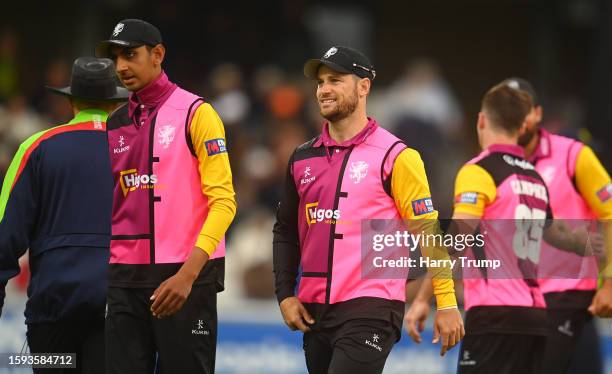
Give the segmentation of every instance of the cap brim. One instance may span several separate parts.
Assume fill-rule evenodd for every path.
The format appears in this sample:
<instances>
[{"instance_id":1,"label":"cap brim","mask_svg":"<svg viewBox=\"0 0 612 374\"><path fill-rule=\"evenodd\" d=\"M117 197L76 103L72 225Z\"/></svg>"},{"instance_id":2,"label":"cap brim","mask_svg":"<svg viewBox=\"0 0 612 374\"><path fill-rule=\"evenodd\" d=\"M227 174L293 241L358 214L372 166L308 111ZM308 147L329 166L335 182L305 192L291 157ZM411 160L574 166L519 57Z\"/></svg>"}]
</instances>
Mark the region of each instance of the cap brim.
<instances>
[{"instance_id":1,"label":"cap brim","mask_svg":"<svg viewBox=\"0 0 612 374\"><path fill-rule=\"evenodd\" d=\"M317 78L319 68L324 65L337 72L348 74L353 74L353 72L344 68L341 66L327 60L317 59L310 59L305 63L304 68L304 75L308 78L313 79Z\"/></svg>"},{"instance_id":2,"label":"cap brim","mask_svg":"<svg viewBox=\"0 0 612 374\"><path fill-rule=\"evenodd\" d=\"M108 58L111 57L110 52L110 47L113 46L125 47L129 48L138 47L144 45L143 43L135 43L122 40L112 39L110 40L106 40L101 42L96 46L95 53L96 57L104 57Z\"/></svg>"},{"instance_id":3,"label":"cap brim","mask_svg":"<svg viewBox=\"0 0 612 374\"><path fill-rule=\"evenodd\" d=\"M54 93L60 94L60 95L72 97L80 99L96 101L125 101L129 99L130 91L123 87L118 86L116 92L113 96L105 98L95 97L75 96L72 92L70 87L65 87L59 88L47 86L44 87Z\"/></svg>"}]
</instances>

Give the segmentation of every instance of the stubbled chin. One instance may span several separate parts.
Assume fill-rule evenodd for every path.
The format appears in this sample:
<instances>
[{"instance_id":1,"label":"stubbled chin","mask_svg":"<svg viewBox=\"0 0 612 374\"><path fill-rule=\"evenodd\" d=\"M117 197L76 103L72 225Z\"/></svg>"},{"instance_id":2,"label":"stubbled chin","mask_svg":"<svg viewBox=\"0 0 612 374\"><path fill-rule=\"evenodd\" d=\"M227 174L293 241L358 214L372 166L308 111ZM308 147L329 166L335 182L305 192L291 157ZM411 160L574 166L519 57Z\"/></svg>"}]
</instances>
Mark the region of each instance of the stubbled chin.
<instances>
[{"instance_id":1,"label":"stubbled chin","mask_svg":"<svg viewBox=\"0 0 612 374\"><path fill-rule=\"evenodd\" d=\"M328 105L324 105L320 106L320 112L323 113L331 113L335 111L336 110L336 106L332 104L326 104Z\"/></svg>"},{"instance_id":2,"label":"stubbled chin","mask_svg":"<svg viewBox=\"0 0 612 374\"><path fill-rule=\"evenodd\" d=\"M335 114L335 111L331 110L320 110L320 115L325 118L327 118L332 115Z\"/></svg>"}]
</instances>

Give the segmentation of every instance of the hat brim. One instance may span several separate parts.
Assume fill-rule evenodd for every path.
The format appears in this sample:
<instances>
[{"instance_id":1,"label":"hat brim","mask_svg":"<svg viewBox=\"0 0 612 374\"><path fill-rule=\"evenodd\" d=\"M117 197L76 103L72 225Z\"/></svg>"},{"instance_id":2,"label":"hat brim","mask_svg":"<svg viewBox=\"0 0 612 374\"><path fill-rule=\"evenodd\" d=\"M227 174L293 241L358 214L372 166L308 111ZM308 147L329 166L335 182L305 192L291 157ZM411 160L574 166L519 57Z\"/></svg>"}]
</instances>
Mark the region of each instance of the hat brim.
<instances>
[{"instance_id":1,"label":"hat brim","mask_svg":"<svg viewBox=\"0 0 612 374\"><path fill-rule=\"evenodd\" d=\"M95 53L96 57L104 57L108 58L112 57L110 53L110 46L117 46L126 48L130 48L139 47L145 44L141 43L138 43L115 39L108 40L102 41L96 46Z\"/></svg>"},{"instance_id":2,"label":"hat brim","mask_svg":"<svg viewBox=\"0 0 612 374\"><path fill-rule=\"evenodd\" d=\"M64 96L73 97L79 99L97 101L124 101L128 100L130 93L126 88L118 86L116 92L113 96L107 97L92 97L80 95L74 95L71 90L71 86L59 88L47 86L44 87L52 92Z\"/></svg>"},{"instance_id":3,"label":"hat brim","mask_svg":"<svg viewBox=\"0 0 612 374\"><path fill-rule=\"evenodd\" d=\"M327 60L319 59L310 59L305 63L303 71L306 77L312 79L317 79L319 70L322 65L324 65L337 72L345 74L353 74L355 73L339 65Z\"/></svg>"}]
</instances>

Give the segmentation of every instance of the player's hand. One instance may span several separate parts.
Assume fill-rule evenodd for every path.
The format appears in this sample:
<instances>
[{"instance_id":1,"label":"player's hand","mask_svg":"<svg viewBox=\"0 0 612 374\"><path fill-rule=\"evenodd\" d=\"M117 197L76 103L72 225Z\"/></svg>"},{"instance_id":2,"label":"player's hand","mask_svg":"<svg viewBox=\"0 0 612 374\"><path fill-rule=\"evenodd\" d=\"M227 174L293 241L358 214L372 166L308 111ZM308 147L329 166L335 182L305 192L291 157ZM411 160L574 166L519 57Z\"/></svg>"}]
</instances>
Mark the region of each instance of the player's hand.
<instances>
[{"instance_id":1,"label":"player's hand","mask_svg":"<svg viewBox=\"0 0 612 374\"><path fill-rule=\"evenodd\" d=\"M420 334L424 329L426 320L430 311L430 307L429 303L421 300L415 299L411 304L404 318L405 328L412 340L417 343L421 343L422 339Z\"/></svg>"},{"instance_id":2,"label":"player's hand","mask_svg":"<svg viewBox=\"0 0 612 374\"><path fill-rule=\"evenodd\" d=\"M442 356L460 342L460 340L464 337L465 333L462 317L458 309L454 308L451 309L437 310L434 323L434 336L432 343L436 344L441 341L441 348L440 355Z\"/></svg>"},{"instance_id":3,"label":"player's hand","mask_svg":"<svg viewBox=\"0 0 612 374\"><path fill-rule=\"evenodd\" d=\"M153 302L150 309L153 315L158 318L163 318L171 315L175 313L183 306L189 295L192 289L193 279L185 275L179 271L178 273L161 283L150 298Z\"/></svg>"},{"instance_id":4,"label":"player's hand","mask_svg":"<svg viewBox=\"0 0 612 374\"><path fill-rule=\"evenodd\" d=\"M314 320L303 305L296 296L286 298L279 304L284 321L291 330L294 331L298 329L305 333L310 331L310 329L306 323L313 325Z\"/></svg>"},{"instance_id":5,"label":"player's hand","mask_svg":"<svg viewBox=\"0 0 612 374\"><path fill-rule=\"evenodd\" d=\"M588 310L592 315L604 318L612 317L612 279L607 279L604 283L602 287L597 291L590 306L589 306Z\"/></svg>"}]
</instances>

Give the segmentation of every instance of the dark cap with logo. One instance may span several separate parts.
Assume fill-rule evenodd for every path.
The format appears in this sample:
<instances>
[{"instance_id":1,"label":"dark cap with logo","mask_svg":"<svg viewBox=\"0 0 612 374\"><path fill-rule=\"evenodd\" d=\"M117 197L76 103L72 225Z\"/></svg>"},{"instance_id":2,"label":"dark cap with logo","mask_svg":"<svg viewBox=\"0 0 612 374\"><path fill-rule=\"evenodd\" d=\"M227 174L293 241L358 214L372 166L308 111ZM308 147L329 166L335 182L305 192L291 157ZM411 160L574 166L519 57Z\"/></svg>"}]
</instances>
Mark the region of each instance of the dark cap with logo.
<instances>
[{"instance_id":1,"label":"dark cap with logo","mask_svg":"<svg viewBox=\"0 0 612 374\"><path fill-rule=\"evenodd\" d=\"M110 47L113 45L130 48L145 45L153 47L162 43L162 38L159 29L153 25L145 21L138 19L126 19L119 22L114 28L108 40L100 42L96 48L96 56L101 57L110 57Z\"/></svg>"},{"instance_id":2,"label":"dark cap with logo","mask_svg":"<svg viewBox=\"0 0 612 374\"><path fill-rule=\"evenodd\" d=\"M531 96L534 107L540 105L537 94L534 87L530 82L525 79L517 77L513 77L505 80L502 83L514 89L524 91L528 93Z\"/></svg>"},{"instance_id":3,"label":"dark cap with logo","mask_svg":"<svg viewBox=\"0 0 612 374\"><path fill-rule=\"evenodd\" d=\"M376 72L369 59L362 53L352 48L343 46L334 46L329 49L321 58L308 60L304 66L304 75L309 78L316 79L320 66L324 65L337 72L349 74L354 74L361 78L368 78L373 81L376 76Z\"/></svg>"},{"instance_id":4,"label":"dark cap with logo","mask_svg":"<svg viewBox=\"0 0 612 374\"><path fill-rule=\"evenodd\" d=\"M73 65L70 85L62 88L46 87L55 93L80 99L98 101L124 101L128 99L129 95L129 91L123 87L118 86L115 71L115 67L113 61L107 58L81 57L75 60Z\"/></svg>"}]
</instances>

